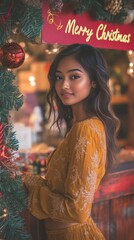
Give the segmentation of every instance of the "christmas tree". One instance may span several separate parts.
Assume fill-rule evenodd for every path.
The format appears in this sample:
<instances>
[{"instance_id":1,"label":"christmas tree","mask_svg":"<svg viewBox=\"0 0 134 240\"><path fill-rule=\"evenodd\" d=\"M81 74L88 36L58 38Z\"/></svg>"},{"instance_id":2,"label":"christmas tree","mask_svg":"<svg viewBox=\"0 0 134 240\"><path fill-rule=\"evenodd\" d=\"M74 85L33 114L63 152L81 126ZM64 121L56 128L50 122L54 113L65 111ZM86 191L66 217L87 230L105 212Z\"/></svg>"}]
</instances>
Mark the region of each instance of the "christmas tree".
<instances>
[{"instance_id":1,"label":"christmas tree","mask_svg":"<svg viewBox=\"0 0 134 240\"><path fill-rule=\"evenodd\" d=\"M27 200L19 170L16 166L17 156L17 152L19 144L15 134L10 113L11 110L19 110L23 103L23 97L20 93L18 89L17 85L15 85L15 75L11 69L17 67L23 63L25 55L24 51L18 43L14 43L13 41L14 34L18 34L24 38L28 39L30 41L34 41L35 38L38 37L41 31L42 23L41 10L40 8L25 4L23 1L15 0L4 0L0 5L0 58L1 62L0 71L0 237L4 240L25 240L31 239L31 236L26 232L24 219L22 218L21 213L26 209L27 205Z\"/></svg>"}]
</instances>

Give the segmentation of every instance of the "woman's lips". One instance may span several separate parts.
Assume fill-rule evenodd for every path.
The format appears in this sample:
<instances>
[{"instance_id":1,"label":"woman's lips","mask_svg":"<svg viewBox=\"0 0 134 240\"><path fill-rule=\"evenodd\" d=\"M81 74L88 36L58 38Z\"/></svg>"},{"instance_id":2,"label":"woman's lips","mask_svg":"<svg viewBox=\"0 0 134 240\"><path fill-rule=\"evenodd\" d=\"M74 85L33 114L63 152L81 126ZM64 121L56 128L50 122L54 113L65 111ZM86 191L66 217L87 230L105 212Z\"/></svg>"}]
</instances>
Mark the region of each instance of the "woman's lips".
<instances>
[{"instance_id":1,"label":"woman's lips","mask_svg":"<svg viewBox=\"0 0 134 240\"><path fill-rule=\"evenodd\" d=\"M64 98L70 98L73 94L74 93L64 92L66 93L61 93L61 96Z\"/></svg>"}]
</instances>

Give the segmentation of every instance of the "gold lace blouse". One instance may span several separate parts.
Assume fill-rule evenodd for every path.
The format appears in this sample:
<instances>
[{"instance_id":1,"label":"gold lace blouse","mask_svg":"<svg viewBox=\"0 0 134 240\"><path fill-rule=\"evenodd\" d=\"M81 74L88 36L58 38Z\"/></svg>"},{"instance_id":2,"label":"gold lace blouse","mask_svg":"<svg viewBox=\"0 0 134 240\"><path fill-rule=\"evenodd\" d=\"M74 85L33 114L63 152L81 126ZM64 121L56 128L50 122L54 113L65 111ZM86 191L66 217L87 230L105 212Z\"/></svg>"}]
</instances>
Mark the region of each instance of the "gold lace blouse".
<instances>
[{"instance_id":1,"label":"gold lace blouse","mask_svg":"<svg viewBox=\"0 0 134 240\"><path fill-rule=\"evenodd\" d=\"M48 171L47 172L46 179L44 179L39 176L32 176L27 175L24 181L29 192L28 203L29 209L33 215L39 219L43 219L50 218L53 220L65 222L70 223L85 223L89 217L93 200L94 194L105 172L106 152L106 142L104 126L100 120L96 118L92 118L81 121L74 124L63 141L59 145L49 157Z\"/></svg>"}]
</instances>

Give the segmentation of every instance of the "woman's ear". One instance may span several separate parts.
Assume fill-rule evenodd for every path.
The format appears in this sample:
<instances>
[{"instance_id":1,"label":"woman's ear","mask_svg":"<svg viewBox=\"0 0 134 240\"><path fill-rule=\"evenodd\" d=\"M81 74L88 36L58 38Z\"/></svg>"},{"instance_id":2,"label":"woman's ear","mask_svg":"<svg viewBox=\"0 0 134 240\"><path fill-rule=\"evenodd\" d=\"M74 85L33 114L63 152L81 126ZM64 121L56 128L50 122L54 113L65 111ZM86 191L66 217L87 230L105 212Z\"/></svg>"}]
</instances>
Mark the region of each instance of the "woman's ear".
<instances>
[{"instance_id":1,"label":"woman's ear","mask_svg":"<svg viewBox=\"0 0 134 240\"><path fill-rule=\"evenodd\" d=\"M91 88L96 88L96 84L93 80L91 86L93 87Z\"/></svg>"}]
</instances>

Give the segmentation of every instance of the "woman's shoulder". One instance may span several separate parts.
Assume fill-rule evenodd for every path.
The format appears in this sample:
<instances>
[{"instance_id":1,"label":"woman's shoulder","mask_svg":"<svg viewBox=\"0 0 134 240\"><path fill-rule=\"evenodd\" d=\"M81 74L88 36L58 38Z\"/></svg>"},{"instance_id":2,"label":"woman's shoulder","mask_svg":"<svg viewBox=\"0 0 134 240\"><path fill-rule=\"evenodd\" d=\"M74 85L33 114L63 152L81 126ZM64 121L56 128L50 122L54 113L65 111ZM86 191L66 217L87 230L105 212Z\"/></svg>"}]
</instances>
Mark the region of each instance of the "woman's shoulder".
<instances>
[{"instance_id":1,"label":"woman's shoulder","mask_svg":"<svg viewBox=\"0 0 134 240\"><path fill-rule=\"evenodd\" d=\"M79 135L83 134L85 135L95 133L100 135L100 134L105 132L104 127L104 125L100 119L96 117L91 117L93 118L86 119L81 121L75 122L70 130L69 135L71 136L73 134Z\"/></svg>"},{"instance_id":2,"label":"woman's shoulder","mask_svg":"<svg viewBox=\"0 0 134 240\"><path fill-rule=\"evenodd\" d=\"M81 121L75 122L72 128L77 128L75 129L80 128L94 129L95 130L97 128L101 130L101 129L104 130L104 125L102 121L98 118L96 117L91 117L93 118L89 118Z\"/></svg>"}]
</instances>

